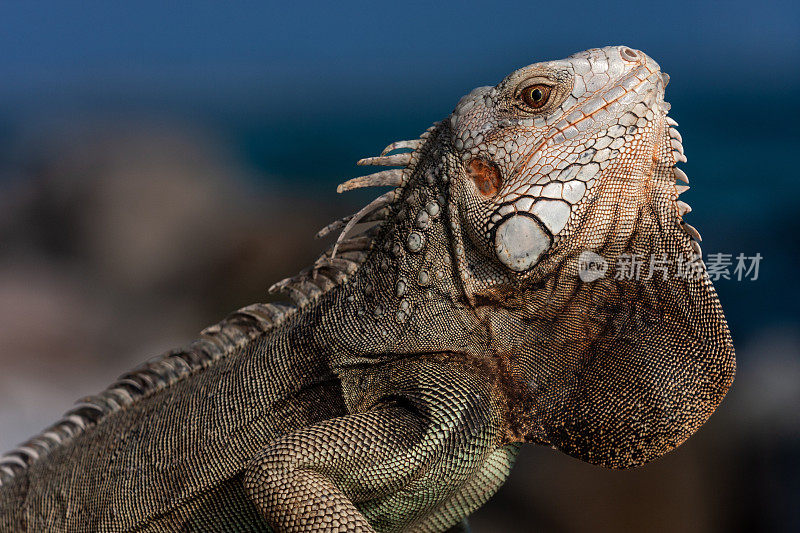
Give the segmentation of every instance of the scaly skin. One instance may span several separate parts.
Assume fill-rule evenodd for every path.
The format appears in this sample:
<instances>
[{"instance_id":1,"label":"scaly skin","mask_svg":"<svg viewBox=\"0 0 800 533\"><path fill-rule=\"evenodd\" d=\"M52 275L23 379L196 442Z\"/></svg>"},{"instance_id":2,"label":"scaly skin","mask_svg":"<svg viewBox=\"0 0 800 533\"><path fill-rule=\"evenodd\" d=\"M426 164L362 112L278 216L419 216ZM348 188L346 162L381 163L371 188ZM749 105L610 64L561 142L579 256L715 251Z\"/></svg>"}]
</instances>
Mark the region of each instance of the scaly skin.
<instances>
[{"instance_id":1,"label":"scaly skin","mask_svg":"<svg viewBox=\"0 0 800 533\"><path fill-rule=\"evenodd\" d=\"M295 306L254 305L206 331L197 343L128 374L99 395L87 399L62 420L0 461L0 529L17 531L204 531L441 531L463 527L463 519L485 502L507 478L520 443L537 442L610 469L641 465L681 444L711 415L732 383L735 366L732 342L715 293L706 276L580 279L577 260L586 249L612 262L630 254L676 262L699 249L682 217L689 207L678 201L682 146L663 98L666 79L652 58L625 47L608 47L522 68L496 86L476 89L462 99L452 114L417 140L392 144L385 153L408 147L411 152L366 159L362 163L404 167L349 181L340 190L377 184L397 187L355 216L322 232L348 225L338 243L308 270L276 285L290 294ZM344 238L359 219L380 222L358 237Z\"/></svg>"}]
</instances>

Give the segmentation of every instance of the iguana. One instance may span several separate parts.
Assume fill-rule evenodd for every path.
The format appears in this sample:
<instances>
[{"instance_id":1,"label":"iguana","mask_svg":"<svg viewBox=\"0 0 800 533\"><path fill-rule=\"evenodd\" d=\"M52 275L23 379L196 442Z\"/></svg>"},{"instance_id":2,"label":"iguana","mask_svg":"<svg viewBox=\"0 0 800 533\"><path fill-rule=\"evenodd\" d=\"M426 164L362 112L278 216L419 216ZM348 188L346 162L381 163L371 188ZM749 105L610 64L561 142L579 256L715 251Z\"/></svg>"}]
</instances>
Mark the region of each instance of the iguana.
<instances>
[{"instance_id":1,"label":"iguana","mask_svg":"<svg viewBox=\"0 0 800 533\"><path fill-rule=\"evenodd\" d=\"M342 230L336 242L309 268L273 287L289 294L292 304L255 304L234 313L185 348L165 354L124 375L101 393L82 400L62 419L0 460L0 528L4 531L358 531L441 531L465 527L464 519L485 502L507 478L521 443L544 444L588 462L614 469L642 465L681 444L711 415L732 383L735 367L733 346L721 307L701 261L695 260L694 276L676 276L675 267L699 253L699 233L682 219L689 207L678 199L688 181L676 163L685 161L681 139L663 96L668 76L644 53L622 46L588 50L558 61L538 63L516 70L494 87L479 87L463 97L450 115L414 140L397 142L359 164L398 167L348 181L338 191L384 185L392 188L355 214L322 229L321 235ZM580 256L587 253L613 265L627 258L645 258L641 276L582 275Z\"/></svg>"}]
</instances>

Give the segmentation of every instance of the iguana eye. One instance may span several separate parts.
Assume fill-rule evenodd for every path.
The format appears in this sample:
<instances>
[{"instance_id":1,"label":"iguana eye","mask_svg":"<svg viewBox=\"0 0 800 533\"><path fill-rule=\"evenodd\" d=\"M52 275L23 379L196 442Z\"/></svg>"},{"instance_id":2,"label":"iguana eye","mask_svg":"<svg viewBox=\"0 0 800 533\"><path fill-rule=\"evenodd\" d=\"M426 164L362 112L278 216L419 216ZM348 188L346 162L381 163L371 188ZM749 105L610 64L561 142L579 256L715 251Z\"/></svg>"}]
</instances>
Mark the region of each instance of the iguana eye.
<instances>
[{"instance_id":1,"label":"iguana eye","mask_svg":"<svg viewBox=\"0 0 800 533\"><path fill-rule=\"evenodd\" d=\"M531 108L536 109L540 108L548 102L552 88L550 86L542 84L536 84L524 88L521 93L521 97L525 104Z\"/></svg>"}]
</instances>

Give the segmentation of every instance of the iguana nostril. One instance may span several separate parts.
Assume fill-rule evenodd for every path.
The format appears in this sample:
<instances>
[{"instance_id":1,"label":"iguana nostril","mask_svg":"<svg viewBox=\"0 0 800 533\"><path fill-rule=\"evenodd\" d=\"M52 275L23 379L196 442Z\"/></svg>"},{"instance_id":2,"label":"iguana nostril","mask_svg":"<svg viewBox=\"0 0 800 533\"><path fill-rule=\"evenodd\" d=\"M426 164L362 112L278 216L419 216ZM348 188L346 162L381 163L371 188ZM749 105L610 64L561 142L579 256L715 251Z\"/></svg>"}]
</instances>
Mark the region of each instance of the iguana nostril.
<instances>
[{"instance_id":1,"label":"iguana nostril","mask_svg":"<svg viewBox=\"0 0 800 533\"><path fill-rule=\"evenodd\" d=\"M640 57L638 52L628 47L622 47L620 50L620 54L623 59L630 61L637 61Z\"/></svg>"},{"instance_id":2,"label":"iguana nostril","mask_svg":"<svg viewBox=\"0 0 800 533\"><path fill-rule=\"evenodd\" d=\"M493 197L498 193L502 184L502 179L500 170L495 163L479 157L475 157L468 162L466 170L467 174L474 183L481 194L487 197Z\"/></svg>"}]
</instances>

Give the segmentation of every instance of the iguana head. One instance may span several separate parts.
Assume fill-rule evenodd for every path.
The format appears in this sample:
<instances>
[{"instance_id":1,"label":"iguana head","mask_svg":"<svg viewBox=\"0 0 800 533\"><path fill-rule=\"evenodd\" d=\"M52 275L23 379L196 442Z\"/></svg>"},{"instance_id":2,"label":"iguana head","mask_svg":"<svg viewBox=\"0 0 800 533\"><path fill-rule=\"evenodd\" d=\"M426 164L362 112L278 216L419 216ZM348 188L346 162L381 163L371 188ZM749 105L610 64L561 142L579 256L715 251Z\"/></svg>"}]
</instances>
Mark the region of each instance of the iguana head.
<instances>
[{"instance_id":1,"label":"iguana head","mask_svg":"<svg viewBox=\"0 0 800 533\"><path fill-rule=\"evenodd\" d=\"M588 50L563 60L538 63L517 70L493 87L480 87L463 97L451 115L428 131L420 141L391 144L384 153L408 147L413 152L368 159L362 163L407 166L347 182L341 189L365 185L398 185L348 222L351 226L363 215L383 212L388 220L361 275L354 280L349 297L364 316L354 341L341 350L372 354L450 352L496 361L498 396L507 399L508 440L544 443L592 463L618 468L642 464L678 446L710 416L732 383L735 366L733 348L722 310L701 261L690 262L699 251L697 231L682 220L689 207L677 198L686 189L675 180L689 181L675 163L685 160L680 138L663 97L668 78L652 58L627 46Z\"/></svg>"},{"instance_id":2,"label":"iguana head","mask_svg":"<svg viewBox=\"0 0 800 533\"><path fill-rule=\"evenodd\" d=\"M542 279L562 264L566 248L596 250L602 243L620 236L613 223L618 216L632 218L639 206L651 203L643 188L653 189L656 178L666 176L664 195L674 195L673 158L663 97L666 80L656 63L643 53L623 46L585 51L564 60L533 64L514 72L495 87L481 87L462 98L449 119L453 153L464 167L453 182L452 195L458 205L459 221L472 246L466 247L461 272L472 296L502 280ZM614 211L598 211L594 204L607 198L617 207ZM470 256L480 254L480 260Z\"/></svg>"}]
</instances>

